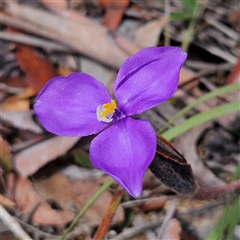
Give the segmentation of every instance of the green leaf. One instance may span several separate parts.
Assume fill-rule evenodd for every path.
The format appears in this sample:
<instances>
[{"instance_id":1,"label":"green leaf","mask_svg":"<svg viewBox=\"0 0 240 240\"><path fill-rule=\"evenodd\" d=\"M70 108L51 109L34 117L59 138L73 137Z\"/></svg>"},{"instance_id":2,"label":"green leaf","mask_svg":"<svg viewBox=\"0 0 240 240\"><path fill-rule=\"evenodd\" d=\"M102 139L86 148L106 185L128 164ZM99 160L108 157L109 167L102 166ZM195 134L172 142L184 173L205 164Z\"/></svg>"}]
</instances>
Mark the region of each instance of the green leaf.
<instances>
[{"instance_id":1,"label":"green leaf","mask_svg":"<svg viewBox=\"0 0 240 240\"><path fill-rule=\"evenodd\" d=\"M75 158L77 162L81 164L81 166L88 168L92 168L93 166L90 159L88 154L82 150L80 149L75 149L73 152L74 158Z\"/></svg>"},{"instance_id":2,"label":"green leaf","mask_svg":"<svg viewBox=\"0 0 240 240\"><path fill-rule=\"evenodd\" d=\"M187 20L191 19L192 15L188 13L182 12L174 12L176 13L171 13L170 16L171 19L174 20Z\"/></svg>"},{"instance_id":3,"label":"green leaf","mask_svg":"<svg viewBox=\"0 0 240 240\"><path fill-rule=\"evenodd\" d=\"M234 239L232 238L235 227L237 224L239 220L239 212L240 200L240 196L239 196L232 205L227 205L225 212L222 218L215 226L214 228L206 238L205 240L219 240L224 239L223 236L224 232L228 226L231 226L231 232L229 231L230 238L226 237L228 238L225 239Z\"/></svg>"},{"instance_id":4,"label":"green leaf","mask_svg":"<svg viewBox=\"0 0 240 240\"><path fill-rule=\"evenodd\" d=\"M224 104L211 109L205 112L200 113L186 120L182 123L176 126L175 126L162 134L160 135L170 141L171 140L176 137L189 130L199 125L214 119L216 118L230 113L239 111L240 107L239 105L239 101L235 101L230 103Z\"/></svg>"},{"instance_id":5,"label":"green leaf","mask_svg":"<svg viewBox=\"0 0 240 240\"><path fill-rule=\"evenodd\" d=\"M182 0L182 2L184 6L188 12L192 13L196 4L196 0Z\"/></svg>"},{"instance_id":6,"label":"green leaf","mask_svg":"<svg viewBox=\"0 0 240 240\"><path fill-rule=\"evenodd\" d=\"M205 102L213 98L229 92L240 90L240 85L238 84L230 84L232 85L227 85L209 93L208 93L201 97L191 104L188 105L180 111L170 120L165 124L163 128L159 130L157 134L161 134L163 131L180 117L184 115L195 107L201 103Z\"/></svg>"}]
</instances>

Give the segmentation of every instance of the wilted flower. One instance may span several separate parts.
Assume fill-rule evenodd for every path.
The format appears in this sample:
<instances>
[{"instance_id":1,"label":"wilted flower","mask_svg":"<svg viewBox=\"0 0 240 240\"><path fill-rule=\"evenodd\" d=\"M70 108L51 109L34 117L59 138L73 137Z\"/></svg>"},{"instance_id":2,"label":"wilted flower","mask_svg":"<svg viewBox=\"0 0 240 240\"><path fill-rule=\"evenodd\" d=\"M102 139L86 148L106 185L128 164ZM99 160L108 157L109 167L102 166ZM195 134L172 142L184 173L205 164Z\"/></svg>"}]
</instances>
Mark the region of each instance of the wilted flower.
<instances>
[{"instance_id":1,"label":"wilted flower","mask_svg":"<svg viewBox=\"0 0 240 240\"><path fill-rule=\"evenodd\" d=\"M180 70L188 55L177 47L150 47L140 51L126 60L123 64L118 73L114 88L114 93L116 101L112 99L107 88L100 82L93 77L83 73L73 73L66 77L56 77L49 81L37 97L34 109L44 127L49 131L58 135L71 136L85 136L93 134L98 134L91 143L90 150L90 157L95 167L104 171L110 175L128 191L128 193L134 197L141 195L144 174L154 157L156 149L156 136L154 131L149 122L145 120L136 120L131 118L131 115L140 114L144 111L160 104L170 98L177 91Z\"/></svg>"}]
</instances>

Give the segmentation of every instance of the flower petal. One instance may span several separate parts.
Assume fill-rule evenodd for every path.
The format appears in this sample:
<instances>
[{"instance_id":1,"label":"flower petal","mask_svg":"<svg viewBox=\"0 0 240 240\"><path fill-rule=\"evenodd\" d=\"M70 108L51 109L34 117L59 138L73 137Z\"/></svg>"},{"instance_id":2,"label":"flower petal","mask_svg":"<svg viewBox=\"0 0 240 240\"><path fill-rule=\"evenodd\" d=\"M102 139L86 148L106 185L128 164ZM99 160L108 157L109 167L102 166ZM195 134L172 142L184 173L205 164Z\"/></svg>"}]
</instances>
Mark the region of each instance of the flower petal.
<instances>
[{"instance_id":1,"label":"flower petal","mask_svg":"<svg viewBox=\"0 0 240 240\"><path fill-rule=\"evenodd\" d=\"M120 120L102 132L95 138L93 140L90 147L90 157L95 167L100 169L106 172L110 175L120 184L124 187L131 196L136 197L141 195L142 190L143 178L146 171L153 159L156 151L156 135L150 123L144 120L135 120L129 117Z\"/></svg>"},{"instance_id":2,"label":"flower petal","mask_svg":"<svg viewBox=\"0 0 240 240\"><path fill-rule=\"evenodd\" d=\"M145 48L129 58L125 61L119 71L114 88L114 93L118 101L118 107L124 114L128 115L139 114L148 109L160 104L170 98L177 90L180 70L187 57L187 54L183 52L181 48L167 46L169 47L153 47Z\"/></svg>"},{"instance_id":3,"label":"flower petal","mask_svg":"<svg viewBox=\"0 0 240 240\"><path fill-rule=\"evenodd\" d=\"M56 77L49 81L37 97L34 109L44 127L49 131L58 135L71 136L84 136L97 133L106 127L108 124L98 121L96 114L96 110L100 105L111 102L111 97L106 87L100 82L91 76L83 73L74 73L66 77Z\"/></svg>"}]
</instances>

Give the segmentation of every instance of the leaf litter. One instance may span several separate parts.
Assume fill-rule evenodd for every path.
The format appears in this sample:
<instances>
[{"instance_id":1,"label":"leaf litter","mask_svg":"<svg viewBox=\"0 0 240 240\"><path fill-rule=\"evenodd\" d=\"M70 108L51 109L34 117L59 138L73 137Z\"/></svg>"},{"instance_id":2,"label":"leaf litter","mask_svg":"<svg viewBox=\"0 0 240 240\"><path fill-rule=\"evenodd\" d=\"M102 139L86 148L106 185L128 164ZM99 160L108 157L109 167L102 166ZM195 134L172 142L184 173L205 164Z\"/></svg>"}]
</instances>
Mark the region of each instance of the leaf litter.
<instances>
[{"instance_id":1,"label":"leaf litter","mask_svg":"<svg viewBox=\"0 0 240 240\"><path fill-rule=\"evenodd\" d=\"M1 25L2 36L1 43L4 47L0 56L3 63L0 68L1 80L1 173L1 190L2 198L1 203L21 224L24 230L37 239L52 239L48 236L59 238L68 225L105 180L105 175L73 157L79 149L84 152L83 156L88 154L89 138L70 138L53 136L42 128L32 110L34 98L48 80L62 72L80 71L87 72L104 82L111 91L117 70L126 58L142 48L151 45L163 45L167 30L171 40L171 45L180 45L184 39L184 35L189 19L187 14L194 6L194 1L187 5L187 1L170 1L171 11L166 19L166 7L162 1L125 1L118 5L110 4L105 1L62 1L61 4L42 0L33 4L25 1L6 2L1 9L2 20ZM190 43L189 57L181 72L180 87L174 98L168 102L142 114L140 118L149 119L156 132L184 106L190 104L198 98L222 85L233 83L239 80L239 64L236 59L239 54L239 35L236 17L239 9L232 0L227 4L220 2L203 3L202 12L197 19L195 35ZM145 176L143 196L135 200L124 196L108 233L113 239L166 239L170 237L176 239L204 239L218 221L223 211L226 200L223 196L213 200L202 201L181 197L165 187L148 171ZM222 186L229 182L239 161L238 128L238 115L234 113L193 129L174 140L174 145L190 164L198 184L206 188ZM116 186L112 185L87 211L74 230L72 239L81 236L85 239L91 238L101 222ZM219 97L200 105L179 120L176 124L199 112L203 112L225 102L230 102L239 99L239 92ZM169 204L174 198L176 202L175 212L165 221L166 225L159 235L159 229L169 213ZM23 137L23 131L32 133L32 141ZM13 33L20 34L23 39L14 38ZM124 203L131 203L123 213ZM138 200L147 202L140 206ZM89 171L83 171L87 165ZM3 235L9 234L6 229Z\"/></svg>"}]
</instances>

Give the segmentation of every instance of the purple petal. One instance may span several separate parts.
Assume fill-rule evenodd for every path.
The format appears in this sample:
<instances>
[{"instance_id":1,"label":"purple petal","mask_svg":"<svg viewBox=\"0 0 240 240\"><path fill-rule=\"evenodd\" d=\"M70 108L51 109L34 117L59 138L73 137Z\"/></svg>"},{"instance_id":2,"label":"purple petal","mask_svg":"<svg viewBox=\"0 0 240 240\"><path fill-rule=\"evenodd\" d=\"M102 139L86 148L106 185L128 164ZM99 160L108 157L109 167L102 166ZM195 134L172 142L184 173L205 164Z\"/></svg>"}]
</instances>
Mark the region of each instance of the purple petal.
<instances>
[{"instance_id":1,"label":"purple petal","mask_svg":"<svg viewBox=\"0 0 240 240\"><path fill-rule=\"evenodd\" d=\"M123 113L128 115L139 114L148 109L160 104L170 98L177 90L180 70L187 57L187 54L183 52L181 48L168 46L170 47L153 47L145 48L129 58L125 61L119 71L114 88L114 93L118 101L118 107Z\"/></svg>"},{"instance_id":2,"label":"purple petal","mask_svg":"<svg viewBox=\"0 0 240 240\"><path fill-rule=\"evenodd\" d=\"M124 187L131 196L136 197L141 195L144 174L154 157L156 149L156 136L152 127L148 121L142 120L135 120L129 117L128 117L117 122L99 134L92 142L90 148L90 157L95 167L100 169L106 172L110 175L120 184Z\"/></svg>"},{"instance_id":3,"label":"purple petal","mask_svg":"<svg viewBox=\"0 0 240 240\"><path fill-rule=\"evenodd\" d=\"M34 105L34 109L44 127L49 131L58 135L71 136L84 136L97 133L106 127L108 125L97 120L96 111L97 107L105 103L111 103L111 97L106 87L100 82L91 76L83 73L74 73L66 77L55 77L47 83L36 99L36 104Z\"/></svg>"}]
</instances>

